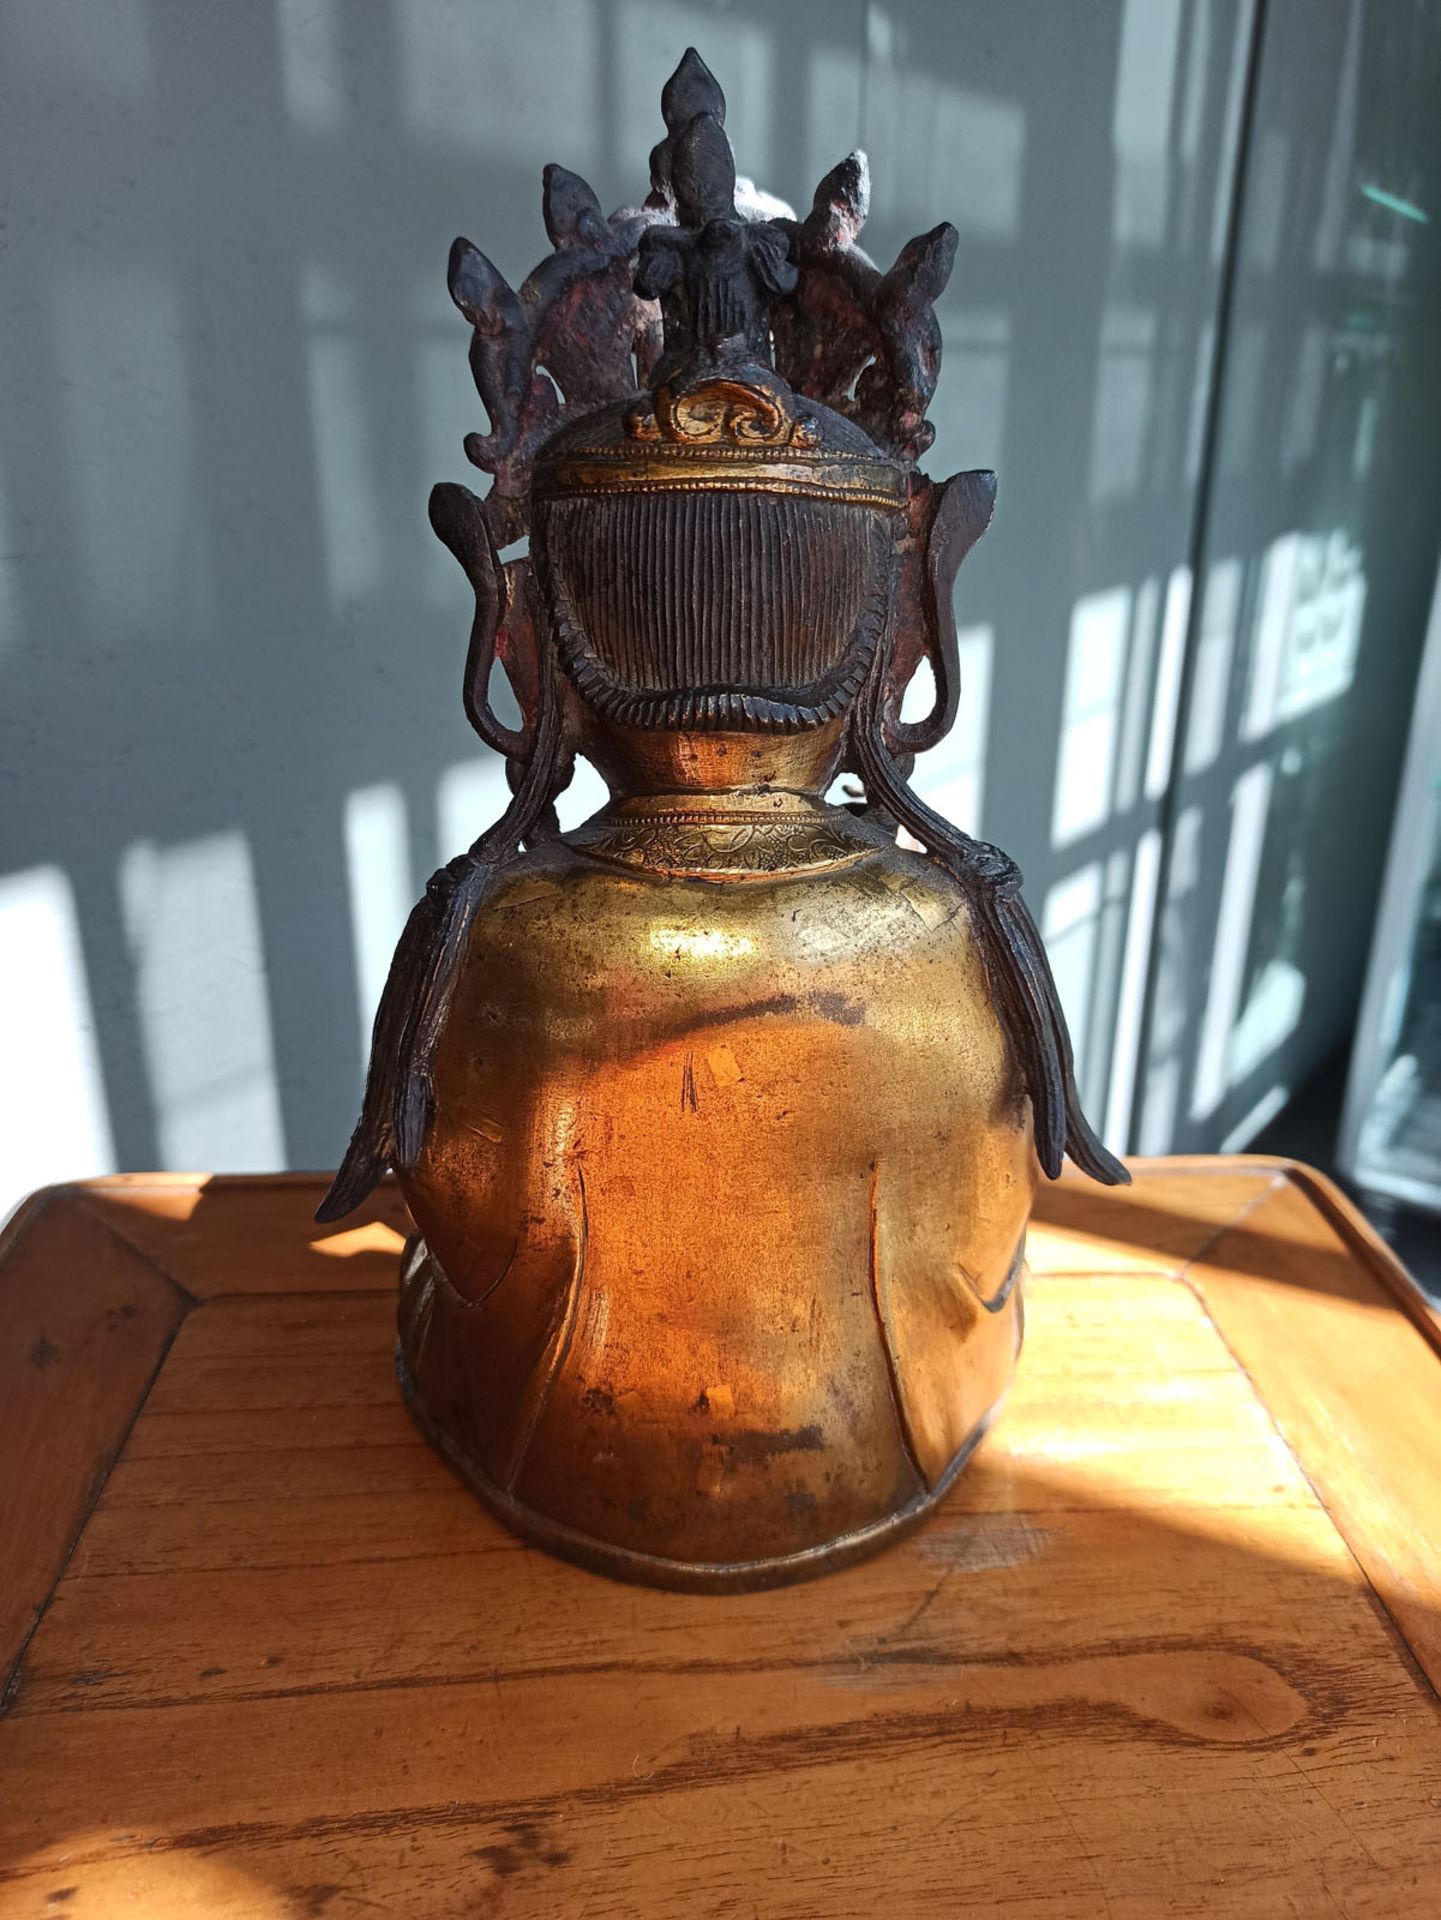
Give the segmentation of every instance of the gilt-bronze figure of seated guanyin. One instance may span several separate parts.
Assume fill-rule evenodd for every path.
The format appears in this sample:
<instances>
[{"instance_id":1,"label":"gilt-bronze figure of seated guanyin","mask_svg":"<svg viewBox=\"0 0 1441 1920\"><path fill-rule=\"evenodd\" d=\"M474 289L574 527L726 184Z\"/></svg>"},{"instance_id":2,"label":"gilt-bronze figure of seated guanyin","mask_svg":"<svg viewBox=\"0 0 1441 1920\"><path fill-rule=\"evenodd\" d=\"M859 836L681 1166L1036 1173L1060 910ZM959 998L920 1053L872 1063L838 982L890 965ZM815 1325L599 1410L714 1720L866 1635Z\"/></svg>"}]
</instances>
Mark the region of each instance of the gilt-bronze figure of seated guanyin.
<instances>
[{"instance_id":1,"label":"gilt-bronze figure of seated guanyin","mask_svg":"<svg viewBox=\"0 0 1441 1920\"><path fill-rule=\"evenodd\" d=\"M450 291L473 327L472 365L491 426L466 449L495 478L487 497L437 486L430 516L475 589L465 704L481 737L507 758L513 797L502 818L433 878L404 931L378 1014L363 1114L321 1217L343 1216L393 1167L418 1228L401 1271L400 1379L423 1429L489 1506L535 1540L617 1575L679 1587L759 1586L840 1565L916 1521L940 1496L990 1422L1017 1360L1026 1227L1035 1183L1069 1156L1102 1182L1126 1178L1079 1111L1063 1014L1013 863L936 816L906 784L911 759L947 733L959 700L952 580L992 513L994 476L978 471L935 484L918 470L941 351L933 310L955 254L955 230L938 226L881 273L857 246L868 190L859 154L826 177L805 219L770 217L733 168L719 87L693 52L667 84L648 200L608 218L577 176L547 168L544 212L554 251L516 293L468 242L452 249ZM580 753L605 776L610 802L581 828L562 834L553 809ZM936 684L930 716L904 720L901 699L923 659ZM488 697L497 658L516 689L522 724L502 725ZM857 798L839 806L826 797L845 773Z\"/></svg>"}]
</instances>

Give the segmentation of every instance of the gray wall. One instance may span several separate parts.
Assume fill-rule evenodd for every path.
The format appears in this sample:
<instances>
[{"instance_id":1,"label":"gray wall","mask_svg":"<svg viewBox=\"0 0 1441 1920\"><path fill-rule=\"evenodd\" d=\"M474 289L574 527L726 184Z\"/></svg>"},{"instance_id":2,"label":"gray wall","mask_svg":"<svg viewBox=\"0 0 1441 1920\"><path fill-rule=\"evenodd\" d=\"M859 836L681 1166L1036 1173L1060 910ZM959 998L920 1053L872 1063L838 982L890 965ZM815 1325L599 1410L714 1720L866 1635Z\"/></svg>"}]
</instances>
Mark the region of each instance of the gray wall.
<instances>
[{"instance_id":1,"label":"gray wall","mask_svg":"<svg viewBox=\"0 0 1441 1920\"><path fill-rule=\"evenodd\" d=\"M369 1014L399 920L434 864L476 834L503 792L497 765L466 731L457 696L469 595L424 522L429 484L469 475L459 441L481 421L443 271L449 239L466 231L517 283L542 251L538 171L552 157L588 175L607 205L639 197L663 78L693 39L726 85L741 168L795 203L851 144L869 149L876 188L867 244L881 258L942 217L960 226L933 468L994 465L1002 475L998 522L961 577L968 699L961 727L920 776L957 816L1018 854L1052 941L1091 1103L1114 1140L1215 1145L1273 1084L1294 1083L1344 1028L1355 994L1435 530L1429 445L1435 424L1434 234L1360 192L1369 183L1424 204L1437 159L1433 90L1441 25L1409 1L1274 0L1257 96L1214 509L1203 529L1203 593L1218 593L1202 684L1221 686L1218 748L1167 802L1167 768L1252 9L1241 0L972 0L967 3L662 5L656 0L195 3L191 0L12 0L0 15L8 217L0 310L4 555L0 938L4 943L5 1165L12 1188L106 1167L331 1164L353 1119ZM1191 836L1170 868L1165 960L1143 1035L1152 892L1169 815ZM1319 676L1295 661L1314 607L1351 628ZM1237 796L1254 838L1226 898ZM1316 553L1276 544L1294 533L1346 537ZM1145 1114L1131 1114L1133 1068L1146 1060ZM1213 948L1223 920L1241 958Z\"/></svg>"},{"instance_id":2,"label":"gray wall","mask_svg":"<svg viewBox=\"0 0 1441 1920\"><path fill-rule=\"evenodd\" d=\"M1199 572L1201 614L1174 801L1173 848L1136 1140L1143 1149L1201 1150L1246 1140L1351 1033L1369 943L1441 531L1441 12L1421 0L1314 5L1285 0L1268 8L1238 240L1237 273Z\"/></svg>"}]
</instances>

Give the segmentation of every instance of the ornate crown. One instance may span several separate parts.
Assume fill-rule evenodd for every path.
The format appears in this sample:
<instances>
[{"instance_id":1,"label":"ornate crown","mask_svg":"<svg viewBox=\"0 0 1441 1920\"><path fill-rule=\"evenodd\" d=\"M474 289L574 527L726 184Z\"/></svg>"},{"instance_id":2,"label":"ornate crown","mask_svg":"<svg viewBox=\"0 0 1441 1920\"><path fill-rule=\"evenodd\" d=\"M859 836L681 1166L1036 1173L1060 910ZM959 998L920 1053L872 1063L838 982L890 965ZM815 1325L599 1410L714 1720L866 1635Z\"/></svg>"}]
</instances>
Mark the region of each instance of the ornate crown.
<instances>
[{"instance_id":1,"label":"ornate crown","mask_svg":"<svg viewBox=\"0 0 1441 1920\"><path fill-rule=\"evenodd\" d=\"M452 297L474 329L470 366L492 430L466 437L467 458L496 479L486 507L491 534L501 546L523 533L532 465L542 444L574 419L608 403L655 389L656 405L636 408L637 436L715 441L721 428L742 442L805 439L804 415L714 393L688 404L672 383L677 372L711 361L771 362L784 387L853 421L886 456L909 465L929 448L934 435L925 415L939 372L941 341L932 308L951 276L958 235L947 222L907 244L889 271L881 272L856 243L869 206L869 176L864 154L853 152L821 181L806 219L768 218L750 183L738 180L725 128L725 95L693 48L687 52L661 94L667 135L651 153L651 192L640 209L622 208L607 219L587 182L555 163L543 170L543 214L554 250L515 292L483 253L463 238L452 246L448 279Z\"/></svg>"}]
</instances>

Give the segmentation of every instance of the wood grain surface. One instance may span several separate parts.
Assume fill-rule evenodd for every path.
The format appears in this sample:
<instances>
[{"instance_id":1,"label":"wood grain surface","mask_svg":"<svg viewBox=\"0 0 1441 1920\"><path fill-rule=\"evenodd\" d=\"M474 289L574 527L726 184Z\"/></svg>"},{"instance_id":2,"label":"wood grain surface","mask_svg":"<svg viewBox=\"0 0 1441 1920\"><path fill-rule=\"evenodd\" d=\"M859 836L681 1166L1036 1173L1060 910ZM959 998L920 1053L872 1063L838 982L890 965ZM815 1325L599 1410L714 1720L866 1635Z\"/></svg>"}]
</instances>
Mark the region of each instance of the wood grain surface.
<instances>
[{"instance_id":1,"label":"wood grain surface","mask_svg":"<svg viewBox=\"0 0 1441 1920\"><path fill-rule=\"evenodd\" d=\"M392 1188L354 1226L315 1228L319 1178L127 1178L45 1193L20 1213L0 1250L0 1673L0 1916L412 1917L997 1915L1007 1920L1151 1920L1151 1916L1426 1916L1441 1912L1441 1338L1425 1303L1343 1199L1311 1172L1280 1162L1143 1161L1125 1193L1065 1180L1047 1192L1032 1234L1027 1351L1000 1422L931 1524L870 1562L806 1586L753 1595L684 1596L627 1588L552 1560L506 1535L419 1440L392 1375L394 1266L407 1221Z\"/></svg>"}]
</instances>

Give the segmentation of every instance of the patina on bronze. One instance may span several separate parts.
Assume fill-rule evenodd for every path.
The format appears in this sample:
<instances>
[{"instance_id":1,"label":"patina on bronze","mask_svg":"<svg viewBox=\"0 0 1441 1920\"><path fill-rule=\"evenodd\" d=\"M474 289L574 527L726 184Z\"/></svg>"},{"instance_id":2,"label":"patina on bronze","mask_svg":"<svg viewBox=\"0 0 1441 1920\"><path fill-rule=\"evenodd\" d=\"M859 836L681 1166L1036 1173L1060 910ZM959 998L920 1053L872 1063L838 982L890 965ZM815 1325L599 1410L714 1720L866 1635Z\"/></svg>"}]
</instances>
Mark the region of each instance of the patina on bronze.
<instances>
[{"instance_id":1,"label":"patina on bronze","mask_svg":"<svg viewBox=\"0 0 1441 1920\"><path fill-rule=\"evenodd\" d=\"M769 1584L842 1564L913 1523L938 1499L991 1420L1019 1351L1025 1232L1035 1181L1070 1157L1099 1181L1126 1178L1079 1112L1064 1016L1012 862L938 818L907 786L910 759L947 733L959 698L951 583L993 510L994 475L966 472L937 485L918 471L941 352L933 305L949 276L957 235L945 225L912 242L883 274L857 246L868 189L859 154L824 179L806 219L766 218L735 174L719 86L691 52L665 88L649 199L609 218L575 175L547 168L543 207L554 251L516 293L467 241L451 251L450 291L473 327L472 367L491 425L466 451L495 481L484 501L454 484L434 489L430 517L476 592L464 701L479 735L507 759L514 798L501 819L432 879L404 931L378 1014L362 1117L320 1217L342 1217L393 1167L418 1227L400 1276L400 1379L420 1425L482 1498L520 1530L567 1555L628 1578L693 1588ZM553 809L580 752L603 772L611 800L581 829L562 835ZM924 658L937 688L928 718L903 720L902 695ZM487 693L497 657L514 685L524 722L502 725ZM858 806L824 798L841 772L859 782ZM528 533L528 557L498 557Z\"/></svg>"}]
</instances>

